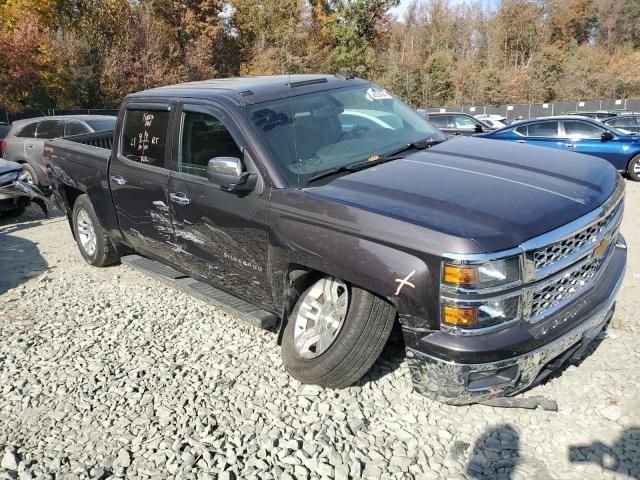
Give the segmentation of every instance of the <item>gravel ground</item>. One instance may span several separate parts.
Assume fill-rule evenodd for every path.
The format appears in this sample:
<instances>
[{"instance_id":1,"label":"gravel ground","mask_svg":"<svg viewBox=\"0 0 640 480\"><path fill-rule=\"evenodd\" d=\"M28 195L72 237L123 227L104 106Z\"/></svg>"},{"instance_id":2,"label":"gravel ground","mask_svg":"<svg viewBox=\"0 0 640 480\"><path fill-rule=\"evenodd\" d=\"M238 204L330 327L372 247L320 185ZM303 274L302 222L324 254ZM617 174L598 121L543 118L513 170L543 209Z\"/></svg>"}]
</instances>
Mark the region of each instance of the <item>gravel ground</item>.
<instances>
[{"instance_id":1,"label":"gravel ground","mask_svg":"<svg viewBox=\"0 0 640 480\"><path fill-rule=\"evenodd\" d=\"M54 478L159 477L240 479L453 478L555 479L640 478L640 408L639 404L640 332L638 293L640 286L640 211L640 184L628 183L628 198L623 230L630 246L629 268L610 335L579 367L569 367L563 374L526 394L556 399L560 411L501 409L484 406L452 407L432 402L412 392L409 374L399 342L390 342L379 361L357 386L338 391L302 385L285 374L274 334L255 329L218 310L175 291L122 265L101 270L84 264L63 217L44 219L35 206L17 221L0 219L0 478Z\"/></svg>"}]
</instances>

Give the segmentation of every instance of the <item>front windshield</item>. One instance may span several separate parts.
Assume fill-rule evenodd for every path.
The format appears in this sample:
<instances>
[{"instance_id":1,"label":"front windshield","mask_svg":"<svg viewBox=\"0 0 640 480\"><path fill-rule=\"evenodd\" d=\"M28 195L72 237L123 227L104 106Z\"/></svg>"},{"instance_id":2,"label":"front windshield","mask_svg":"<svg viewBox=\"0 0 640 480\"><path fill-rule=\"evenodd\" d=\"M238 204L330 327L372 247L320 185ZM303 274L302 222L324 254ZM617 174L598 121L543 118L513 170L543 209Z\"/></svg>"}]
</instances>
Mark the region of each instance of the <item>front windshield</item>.
<instances>
[{"instance_id":1,"label":"front windshield","mask_svg":"<svg viewBox=\"0 0 640 480\"><path fill-rule=\"evenodd\" d=\"M356 87L318 92L254 105L247 109L252 122L262 137L289 184L302 187L307 185L309 179L324 172L374 159L415 142L430 141L444 141L445 137L423 119L412 109L379 87L370 84Z\"/></svg>"}]
</instances>

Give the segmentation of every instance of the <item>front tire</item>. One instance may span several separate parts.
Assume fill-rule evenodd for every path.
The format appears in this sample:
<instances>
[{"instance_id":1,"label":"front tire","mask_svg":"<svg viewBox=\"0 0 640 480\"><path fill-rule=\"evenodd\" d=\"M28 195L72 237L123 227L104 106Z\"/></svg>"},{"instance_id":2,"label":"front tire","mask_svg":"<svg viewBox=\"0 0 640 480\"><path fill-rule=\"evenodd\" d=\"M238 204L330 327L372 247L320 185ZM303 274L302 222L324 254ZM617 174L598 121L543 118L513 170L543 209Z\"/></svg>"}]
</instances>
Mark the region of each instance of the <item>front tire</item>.
<instances>
[{"instance_id":1,"label":"front tire","mask_svg":"<svg viewBox=\"0 0 640 480\"><path fill-rule=\"evenodd\" d=\"M635 181L640 181L640 154L633 157L630 161L627 170L627 172L630 178Z\"/></svg>"},{"instance_id":2,"label":"front tire","mask_svg":"<svg viewBox=\"0 0 640 480\"><path fill-rule=\"evenodd\" d=\"M302 293L287 323L283 337L281 353L284 367L293 377L303 382L334 388L342 388L351 385L362 377L377 359L384 347L394 324L396 313L395 309L391 304L367 291L346 284L338 279L331 277L323 277Z\"/></svg>"},{"instance_id":3,"label":"front tire","mask_svg":"<svg viewBox=\"0 0 640 480\"><path fill-rule=\"evenodd\" d=\"M92 205L87 195L81 195L76 200L74 206L72 215L74 232L76 242L83 257L90 265L102 267L110 265L115 263L119 260L119 256L111 240L101 226L96 216Z\"/></svg>"}]
</instances>

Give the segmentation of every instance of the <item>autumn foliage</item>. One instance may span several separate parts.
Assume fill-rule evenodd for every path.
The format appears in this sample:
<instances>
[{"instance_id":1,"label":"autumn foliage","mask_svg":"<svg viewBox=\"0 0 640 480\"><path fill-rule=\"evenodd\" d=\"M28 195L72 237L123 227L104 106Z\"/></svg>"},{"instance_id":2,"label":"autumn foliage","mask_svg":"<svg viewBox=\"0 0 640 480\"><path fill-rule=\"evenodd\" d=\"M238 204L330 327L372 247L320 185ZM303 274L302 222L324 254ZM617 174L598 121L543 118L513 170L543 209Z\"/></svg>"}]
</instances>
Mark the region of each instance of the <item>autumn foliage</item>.
<instances>
[{"instance_id":1,"label":"autumn foliage","mask_svg":"<svg viewBox=\"0 0 640 480\"><path fill-rule=\"evenodd\" d=\"M16 110L26 107L115 107L126 93L167 84L224 76L316 72L352 73L378 82L416 106L511 103L640 96L640 0L517 0L485 1L415 0L400 19L390 14L397 0L0 0L0 107Z\"/></svg>"}]
</instances>

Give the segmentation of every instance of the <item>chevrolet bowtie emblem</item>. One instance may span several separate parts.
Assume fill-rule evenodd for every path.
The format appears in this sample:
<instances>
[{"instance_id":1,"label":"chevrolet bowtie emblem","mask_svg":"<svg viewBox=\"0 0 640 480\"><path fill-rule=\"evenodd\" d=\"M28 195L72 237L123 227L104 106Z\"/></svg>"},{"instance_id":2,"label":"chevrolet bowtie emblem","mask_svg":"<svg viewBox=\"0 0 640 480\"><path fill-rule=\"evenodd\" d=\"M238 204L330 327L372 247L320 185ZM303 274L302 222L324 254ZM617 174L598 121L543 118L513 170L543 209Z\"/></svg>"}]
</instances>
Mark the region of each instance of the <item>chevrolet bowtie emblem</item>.
<instances>
[{"instance_id":1,"label":"chevrolet bowtie emblem","mask_svg":"<svg viewBox=\"0 0 640 480\"><path fill-rule=\"evenodd\" d=\"M594 256L598 258L601 258L606 253L611 242L611 239L607 238L604 238L600 243L594 250Z\"/></svg>"}]
</instances>

